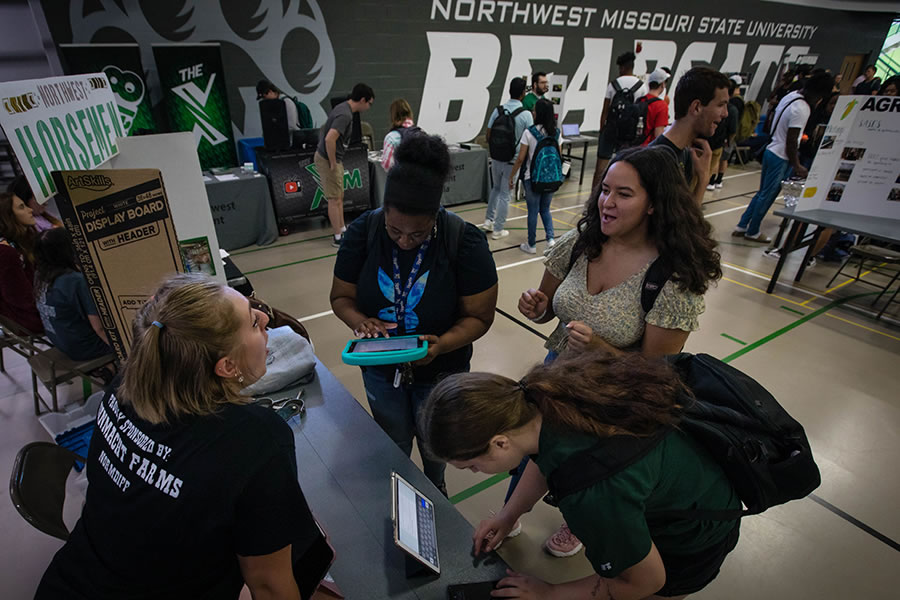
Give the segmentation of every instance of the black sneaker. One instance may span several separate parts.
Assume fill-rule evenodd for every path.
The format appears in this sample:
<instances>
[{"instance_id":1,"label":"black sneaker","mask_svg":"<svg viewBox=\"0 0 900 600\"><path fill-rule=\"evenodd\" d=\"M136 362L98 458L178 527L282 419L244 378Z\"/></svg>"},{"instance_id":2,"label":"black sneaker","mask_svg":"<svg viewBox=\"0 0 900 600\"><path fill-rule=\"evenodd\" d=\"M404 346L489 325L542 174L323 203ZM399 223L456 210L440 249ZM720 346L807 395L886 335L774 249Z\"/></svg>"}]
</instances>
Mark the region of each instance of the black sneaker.
<instances>
[{"instance_id":1,"label":"black sneaker","mask_svg":"<svg viewBox=\"0 0 900 600\"><path fill-rule=\"evenodd\" d=\"M333 238L331 244L333 247L338 248L341 246L342 238L342 236L333 236Z\"/></svg>"}]
</instances>

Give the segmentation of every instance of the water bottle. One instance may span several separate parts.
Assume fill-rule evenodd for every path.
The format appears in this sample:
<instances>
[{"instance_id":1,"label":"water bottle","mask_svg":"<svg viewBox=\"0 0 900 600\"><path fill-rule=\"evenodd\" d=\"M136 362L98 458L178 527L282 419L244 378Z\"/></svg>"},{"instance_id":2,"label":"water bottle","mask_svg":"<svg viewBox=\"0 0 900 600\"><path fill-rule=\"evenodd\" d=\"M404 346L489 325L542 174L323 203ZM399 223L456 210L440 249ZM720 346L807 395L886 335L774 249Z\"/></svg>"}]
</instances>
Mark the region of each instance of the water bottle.
<instances>
[{"instance_id":1,"label":"water bottle","mask_svg":"<svg viewBox=\"0 0 900 600\"><path fill-rule=\"evenodd\" d=\"M805 181L802 179L793 178L782 181L782 190L784 202L786 208L792 208L796 207L803 192Z\"/></svg>"},{"instance_id":2,"label":"water bottle","mask_svg":"<svg viewBox=\"0 0 900 600\"><path fill-rule=\"evenodd\" d=\"M635 139L639 140L644 137L644 120L642 116L640 116L638 121L636 129L636 134Z\"/></svg>"}]
</instances>

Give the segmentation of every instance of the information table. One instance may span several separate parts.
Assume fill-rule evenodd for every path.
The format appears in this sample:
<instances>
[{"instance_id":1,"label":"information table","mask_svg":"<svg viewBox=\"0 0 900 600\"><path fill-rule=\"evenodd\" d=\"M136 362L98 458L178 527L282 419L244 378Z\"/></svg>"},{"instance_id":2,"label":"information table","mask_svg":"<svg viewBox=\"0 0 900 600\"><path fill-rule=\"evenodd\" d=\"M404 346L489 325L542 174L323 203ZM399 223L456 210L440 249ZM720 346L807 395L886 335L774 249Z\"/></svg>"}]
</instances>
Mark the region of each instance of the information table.
<instances>
[{"instance_id":1,"label":"information table","mask_svg":"<svg viewBox=\"0 0 900 600\"><path fill-rule=\"evenodd\" d=\"M211 212L220 248L230 251L254 244L262 246L273 243L278 237L277 226L267 179L258 173L246 173L237 167L223 174L215 175L205 175L204 179Z\"/></svg>"},{"instance_id":2,"label":"information table","mask_svg":"<svg viewBox=\"0 0 900 600\"><path fill-rule=\"evenodd\" d=\"M824 229L830 228L887 242L900 243L900 220L838 212L820 209L806 210L783 209L774 211L775 215L791 220L793 224L780 253L780 257L768 285L767 293L773 292L788 254L805 247L808 248L794 281L800 281L819 237ZM808 225L818 226L812 235L807 235Z\"/></svg>"},{"instance_id":3,"label":"information table","mask_svg":"<svg viewBox=\"0 0 900 600\"><path fill-rule=\"evenodd\" d=\"M291 422L295 435L299 480L311 510L327 533L336 553L336 561L329 571L346 598L374 600L391 598L447 600L447 584L495 580L505 577L506 564L495 554L475 566L471 553L473 528L465 519L391 440L323 364L316 363L316 380L302 387L307 413L297 422L297 416ZM407 579L403 552L392 541L390 473L394 470L434 502L442 574L439 578L424 576ZM276 398L295 396L298 387L272 396Z\"/></svg>"},{"instance_id":4,"label":"information table","mask_svg":"<svg viewBox=\"0 0 900 600\"><path fill-rule=\"evenodd\" d=\"M589 136L581 134L582 135L561 138L560 147L563 159L568 160L577 160L581 162L579 185L583 183L584 172L588 147L591 143L595 143L598 139L596 135ZM580 157L571 153L576 145L582 145L582 152Z\"/></svg>"},{"instance_id":5,"label":"information table","mask_svg":"<svg viewBox=\"0 0 900 600\"><path fill-rule=\"evenodd\" d=\"M452 167L452 171L444 188L441 202L443 206L450 206L478 201L487 201L489 190L487 151L479 146L468 149L451 147L450 152ZM383 205L383 197L386 178L386 173L381 164L381 152L370 152L369 157L372 185L372 199L374 207L379 207Z\"/></svg>"},{"instance_id":6,"label":"information table","mask_svg":"<svg viewBox=\"0 0 900 600\"><path fill-rule=\"evenodd\" d=\"M327 214L327 205L320 177L314 162L314 151L286 151L272 152L259 148L256 152L260 170L269 179L278 227L283 233L287 233L293 223L306 217ZM360 212L370 209L369 181L370 175L367 159L367 150L363 147L351 147L346 150L343 157L344 175L344 212Z\"/></svg>"}]
</instances>

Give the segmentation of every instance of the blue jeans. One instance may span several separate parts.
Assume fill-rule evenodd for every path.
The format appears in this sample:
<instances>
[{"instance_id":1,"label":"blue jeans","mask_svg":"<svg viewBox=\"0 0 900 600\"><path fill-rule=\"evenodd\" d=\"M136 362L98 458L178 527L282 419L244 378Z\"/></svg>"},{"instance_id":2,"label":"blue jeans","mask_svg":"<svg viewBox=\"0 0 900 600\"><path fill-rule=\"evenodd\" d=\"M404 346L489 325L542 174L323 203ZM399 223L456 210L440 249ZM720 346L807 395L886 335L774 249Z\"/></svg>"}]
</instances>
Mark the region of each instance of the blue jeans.
<instances>
[{"instance_id":1,"label":"blue jeans","mask_svg":"<svg viewBox=\"0 0 900 600\"><path fill-rule=\"evenodd\" d=\"M766 150L763 157L762 166L760 188L741 217L738 227L747 229L745 235L753 237L759 234L759 230L763 219L772 205L780 190L781 183L788 175L790 171L789 162L780 158L770 151Z\"/></svg>"},{"instance_id":2,"label":"blue jeans","mask_svg":"<svg viewBox=\"0 0 900 600\"><path fill-rule=\"evenodd\" d=\"M533 190L532 184L530 179L525 179L525 195L528 212L527 218L528 236L528 245L534 247L536 243L536 231L538 214L540 214L547 240L555 239L552 216L551 217L550 208L553 192L537 192Z\"/></svg>"},{"instance_id":3,"label":"blue jeans","mask_svg":"<svg viewBox=\"0 0 900 600\"><path fill-rule=\"evenodd\" d=\"M494 221L493 232L499 232L503 230L507 218L510 196L509 179L513 165L508 163L496 160L491 160L491 167L492 187L490 193L488 206L485 219Z\"/></svg>"},{"instance_id":4,"label":"blue jeans","mask_svg":"<svg viewBox=\"0 0 900 600\"><path fill-rule=\"evenodd\" d=\"M504 503L508 502L516 488L527 466L529 459L527 455L511 474L511 479L505 499ZM544 360L544 364L548 364L554 361L558 357L558 353L549 350Z\"/></svg>"},{"instance_id":5,"label":"blue jeans","mask_svg":"<svg viewBox=\"0 0 900 600\"><path fill-rule=\"evenodd\" d=\"M423 471L436 487L444 491L444 475L446 463L431 460L427 458L416 426L418 413L435 384L431 383L421 383L403 384L398 388L393 387L393 375L389 376L379 368L364 368L362 374L368 401L374 420L400 448L407 456L411 456L413 437L416 439L423 463Z\"/></svg>"}]
</instances>

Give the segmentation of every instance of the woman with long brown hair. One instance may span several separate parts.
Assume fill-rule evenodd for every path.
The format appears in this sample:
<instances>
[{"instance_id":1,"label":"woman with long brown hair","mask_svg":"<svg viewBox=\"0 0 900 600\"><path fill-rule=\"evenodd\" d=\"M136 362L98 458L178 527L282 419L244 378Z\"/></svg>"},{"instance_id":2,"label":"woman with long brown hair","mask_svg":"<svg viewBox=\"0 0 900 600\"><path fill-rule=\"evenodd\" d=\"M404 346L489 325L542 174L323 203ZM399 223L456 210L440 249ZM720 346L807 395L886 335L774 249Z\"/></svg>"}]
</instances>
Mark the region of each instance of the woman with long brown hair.
<instances>
[{"instance_id":1,"label":"woman with long brown hair","mask_svg":"<svg viewBox=\"0 0 900 600\"><path fill-rule=\"evenodd\" d=\"M608 477L557 501L573 533L582 540L595 575L554 586L531 576L511 572L499 584L495 597L524 598L615 598L619 600L663 597L680 599L703 588L715 578L727 554L736 546L740 522L688 520L653 514L697 506L712 510L740 509L741 502L720 466L703 448L678 429L685 389L675 373L662 361L645 358L636 353L615 357L582 353L533 368L520 382L488 373L454 374L437 385L423 408L421 428L430 454L456 467L484 473L502 473L518 465L524 457L532 457L515 492L499 513L480 523L473 536L475 554L496 549L518 519L548 492L547 479L570 458L601 444L610 456L637 437L657 440L644 454L612 471Z\"/></svg>"},{"instance_id":2,"label":"woman with long brown hair","mask_svg":"<svg viewBox=\"0 0 900 600\"><path fill-rule=\"evenodd\" d=\"M33 291L34 279L34 256L33 252L36 233L33 211L27 206L21 198L9 193L0 193L0 314L31 333L43 333L43 326L36 305Z\"/></svg>"},{"instance_id":3,"label":"woman with long brown hair","mask_svg":"<svg viewBox=\"0 0 900 600\"><path fill-rule=\"evenodd\" d=\"M303 553L318 534L298 482L293 431L273 410L249 404L240 390L266 373L267 315L251 308L245 296L203 275L174 275L157 290L135 318L132 348L123 368L121 384L109 389L101 402L87 460L89 490L82 514L64 547L55 556L39 586L35 599L80 598L105 599L134 598L238 598L245 582L255 598L301 598L293 574L294 557Z\"/></svg>"},{"instance_id":4,"label":"woman with long brown hair","mask_svg":"<svg viewBox=\"0 0 900 600\"><path fill-rule=\"evenodd\" d=\"M699 316L704 310L703 294L722 274L712 230L694 201L676 162L669 151L654 147L619 152L586 203L584 214L575 229L564 234L548 252L540 288L523 291L518 306L521 314L538 323L560 320L546 344L550 361L561 353L592 350L613 354L638 351L646 356L660 356L680 352L691 332L699 328ZM564 524L543 546L550 554L561 557L575 555L583 546ZM643 305L642 297L649 270L658 262L669 275L658 290L658 294L648 311Z\"/></svg>"}]
</instances>

